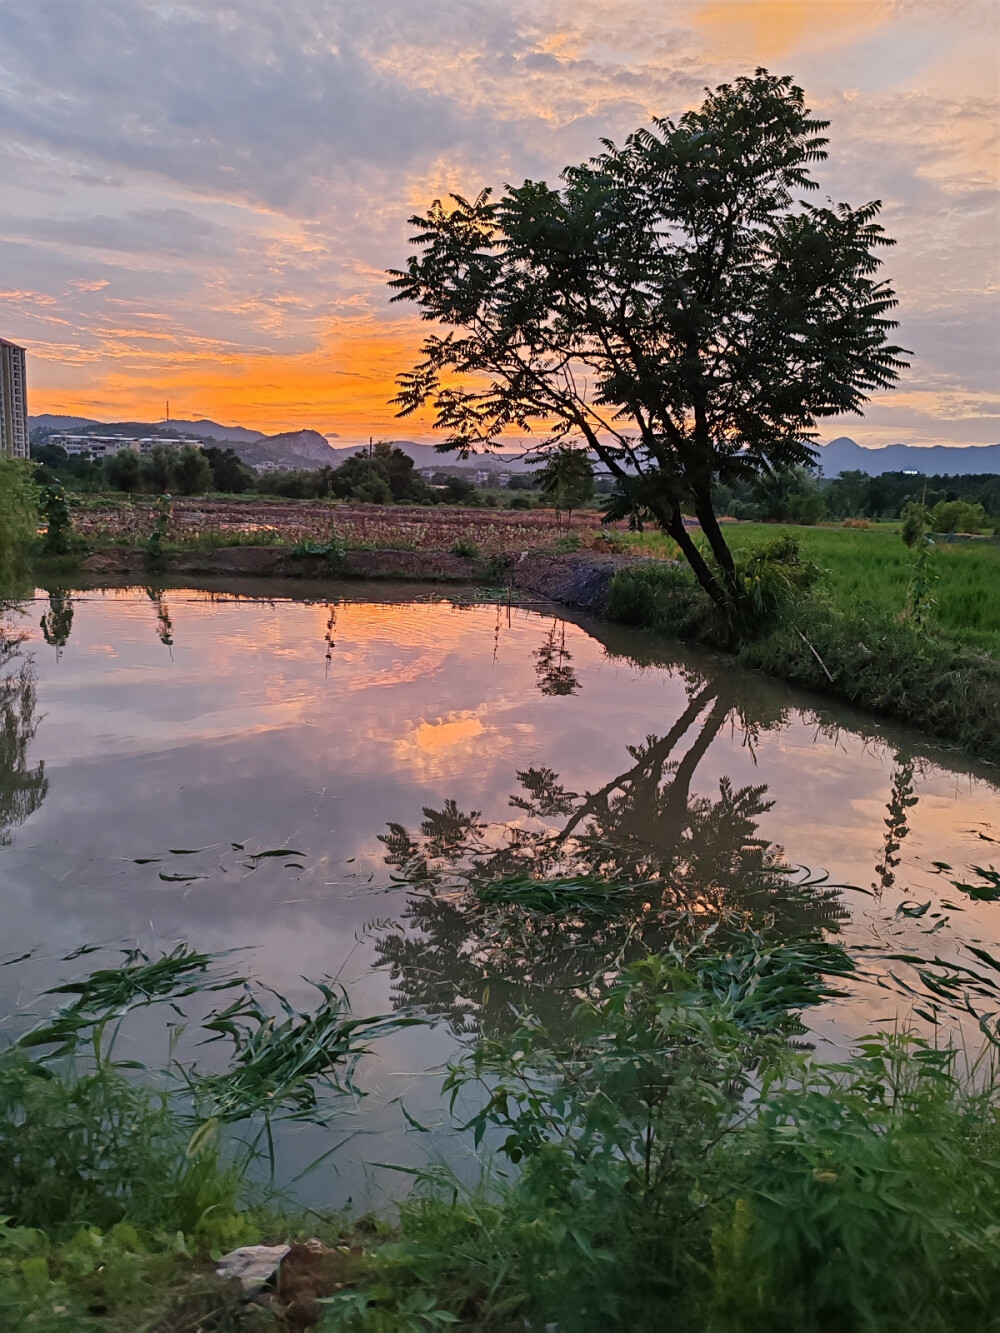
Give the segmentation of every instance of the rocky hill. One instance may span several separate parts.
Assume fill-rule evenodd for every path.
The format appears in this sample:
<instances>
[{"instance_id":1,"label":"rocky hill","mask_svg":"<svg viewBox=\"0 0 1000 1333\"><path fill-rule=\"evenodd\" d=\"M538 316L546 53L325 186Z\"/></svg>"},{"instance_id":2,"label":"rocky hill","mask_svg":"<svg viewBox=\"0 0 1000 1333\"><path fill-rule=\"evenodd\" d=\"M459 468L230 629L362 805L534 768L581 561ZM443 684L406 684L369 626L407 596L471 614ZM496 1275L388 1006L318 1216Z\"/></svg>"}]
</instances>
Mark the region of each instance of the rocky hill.
<instances>
[{"instance_id":1,"label":"rocky hill","mask_svg":"<svg viewBox=\"0 0 1000 1333\"><path fill-rule=\"evenodd\" d=\"M315 430L307 429L301 431L281 433L273 436L262 436L251 442L233 442L232 446L243 461L254 468L266 463L294 469L313 469L323 466L336 466L342 459L337 456L344 451L333 450L324 436Z\"/></svg>"}]
</instances>

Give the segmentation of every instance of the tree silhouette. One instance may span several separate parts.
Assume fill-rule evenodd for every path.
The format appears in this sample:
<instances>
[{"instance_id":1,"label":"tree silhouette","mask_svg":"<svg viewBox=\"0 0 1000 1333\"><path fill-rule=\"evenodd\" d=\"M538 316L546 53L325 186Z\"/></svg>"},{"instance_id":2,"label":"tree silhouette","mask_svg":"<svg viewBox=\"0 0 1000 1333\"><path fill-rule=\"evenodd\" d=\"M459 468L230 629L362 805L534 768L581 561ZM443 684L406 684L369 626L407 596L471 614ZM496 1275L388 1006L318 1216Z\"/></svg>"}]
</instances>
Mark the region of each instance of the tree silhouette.
<instances>
[{"instance_id":1,"label":"tree silhouette","mask_svg":"<svg viewBox=\"0 0 1000 1333\"><path fill-rule=\"evenodd\" d=\"M878 222L881 204L817 206L804 197L820 187L810 170L826 156L825 121L815 118L793 80L760 71L717 88L677 120L658 119L585 163L565 168L561 188L529 180L495 198L487 188L472 200L457 195L411 220L417 253L389 276L395 300L410 300L442 330L425 338L419 363L399 376L399 415L430 407L449 447L463 454L501 447L507 432L541 432L535 449L546 457L569 443L584 445L617 479L620 501L609 513L654 520L675 539L709 597L730 616L744 608L745 592L713 507L715 487L814 461L809 444L819 420L860 410L872 393L892 387L905 365L903 349L890 343L896 294L879 276L878 249L892 243ZM684 526L685 508L695 513L712 552L707 560Z\"/></svg>"}]
</instances>

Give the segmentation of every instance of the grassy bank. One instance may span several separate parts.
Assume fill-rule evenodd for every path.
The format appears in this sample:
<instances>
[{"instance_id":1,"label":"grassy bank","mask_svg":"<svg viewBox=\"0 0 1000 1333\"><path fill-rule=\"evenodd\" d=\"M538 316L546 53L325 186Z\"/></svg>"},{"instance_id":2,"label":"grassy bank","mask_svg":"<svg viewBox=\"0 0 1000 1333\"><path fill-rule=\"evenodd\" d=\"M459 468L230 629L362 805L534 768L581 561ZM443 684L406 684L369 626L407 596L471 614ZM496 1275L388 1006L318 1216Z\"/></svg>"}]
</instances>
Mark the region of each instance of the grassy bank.
<instances>
[{"instance_id":1,"label":"grassy bank","mask_svg":"<svg viewBox=\"0 0 1000 1333\"><path fill-rule=\"evenodd\" d=\"M904 610L914 555L900 540L898 525L883 524L865 528L806 527L743 523L726 525L726 538L736 552L762 545L780 535L789 534L799 542L803 556L828 572L824 583L831 605L844 616L866 615L891 619ZM931 611L929 623L937 633L959 643L1000 657L1000 544L983 541L938 543L932 557L932 569L937 578L932 592L938 604ZM670 539L659 533L639 533L624 538L630 547L656 556L674 558L677 549Z\"/></svg>"},{"instance_id":2,"label":"grassy bank","mask_svg":"<svg viewBox=\"0 0 1000 1333\"><path fill-rule=\"evenodd\" d=\"M739 663L808 689L843 700L954 743L991 762L1000 763L1000 661L929 630L925 632L871 604L842 610L835 598L824 596L823 585L785 604L752 640L734 649ZM652 564L619 570L610 586L606 610L611 619L722 648L731 646L712 609L686 568Z\"/></svg>"}]
</instances>

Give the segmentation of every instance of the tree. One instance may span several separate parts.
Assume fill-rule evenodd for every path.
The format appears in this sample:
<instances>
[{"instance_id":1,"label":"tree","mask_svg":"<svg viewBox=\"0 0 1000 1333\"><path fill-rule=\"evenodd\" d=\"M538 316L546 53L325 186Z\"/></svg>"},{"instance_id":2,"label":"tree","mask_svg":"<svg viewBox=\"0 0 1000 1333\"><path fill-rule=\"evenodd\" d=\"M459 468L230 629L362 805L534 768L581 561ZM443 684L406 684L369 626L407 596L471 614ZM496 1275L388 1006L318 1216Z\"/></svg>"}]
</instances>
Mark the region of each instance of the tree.
<instances>
[{"instance_id":1,"label":"tree","mask_svg":"<svg viewBox=\"0 0 1000 1333\"><path fill-rule=\"evenodd\" d=\"M559 445L551 452L539 479L541 492L551 500L557 512L564 510L568 513L568 526L571 522L573 508L578 508L594 496L594 478L593 467L585 451L568 445Z\"/></svg>"},{"instance_id":2,"label":"tree","mask_svg":"<svg viewBox=\"0 0 1000 1333\"><path fill-rule=\"evenodd\" d=\"M37 535L38 523L38 507L37 492L32 480L33 467L22 460L0 456L0 608L4 598L12 594L30 592L30 552Z\"/></svg>"},{"instance_id":3,"label":"tree","mask_svg":"<svg viewBox=\"0 0 1000 1333\"><path fill-rule=\"evenodd\" d=\"M138 492L141 487L141 465L138 453L130 448L125 448L103 460L102 467L103 476L108 485L119 491L130 493Z\"/></svg>"},{"instance_id":4,"label":"tree","mask_svg":"<svg viewBox=\"0 0 1000 1333\"><path fill-rule=\"evenodd\" d=\"M255 472L243 462L232 448L222 448L215 446L210 446L203 449L203 454L212 472L212 490L230 493L241 493L255 488L257 479Z\"/></svg>"},{"instance_id":5,"label":"tree","mask_svg":"<svg viewBox=\"0 0 1000 1333\"><path fill-rule=\"evenodd\" d=\"M174 489L183 495L203 494L213 488L213 473L209 463L200 447L193 445L185 445L174 451L172 471L174 482Z\"/></svg>"},{"instance_id":6,"label":"tree","mask_svg":"<svg viewBox=\"0 0 1000 1333\"><path fill-rule=\"evenodd\" d=\"M371 450L361 450L347 459L331 474L331 483L335 494L343 498L350 498L370 503L419 503L429 498L429 490L424 480L415 469L414 461L401 449L390 442L377 441Z\"/></svg>"},{"instance_id":7,"label":"tree","mask_svg":"<svg viewBox=\"0 0 1000 1333\"><path fill-rule=\"evenodd\" d=\"M740 579L712 506L714 485L810 462L817 420L859 410L873 391L891 387L904 366L903 349L889 343L895 294L878 276L877 248L892 244L877 220L881 204L816 206L803 197L817 187L809 167L825 157L824 122L812 116L793 81L760 71L709 93L700 109L634 132L620 148L609 142L591 162L566 169L561 189L529 180L496 198L486 189L473 201L455 195L412 220L418 253L389 277L397 300L411 300L446 332L425 339L420 363L399 377L399 415L431 405L448 447L467 453L497 446L504 431L539 429L542 454L578 438L619 481L622 514L654 519L675 539L711 599L735 620L744 600ZM704 558L683 525L682 507L690 505L708 539L713 561Z\"/></svg>"},{"instance_id":8,"label":"tree","mask_svg":"<svg viewBox=\"0 0 1000 1333\"><path fill-rule=\"evenodd\" d=\"M143 457L140 464L142 484L145 489L155 494L160 494L170 491L173 485L173 462L174 452L173 447L164 445L154 445L149 454Z\"/></svg>"},{"instance_id":9,"label":"tree","mask_svg":"<svg viewBox=\"0 0 1000 1333\"><path fill-rule=\"evenodd\" d=\"M752 490L758 516L767 521L810 525L818 522L826 513L826 503L810 470L803 467L777 469L763 474L754 482Z\"/></svg>"}]
</instances>

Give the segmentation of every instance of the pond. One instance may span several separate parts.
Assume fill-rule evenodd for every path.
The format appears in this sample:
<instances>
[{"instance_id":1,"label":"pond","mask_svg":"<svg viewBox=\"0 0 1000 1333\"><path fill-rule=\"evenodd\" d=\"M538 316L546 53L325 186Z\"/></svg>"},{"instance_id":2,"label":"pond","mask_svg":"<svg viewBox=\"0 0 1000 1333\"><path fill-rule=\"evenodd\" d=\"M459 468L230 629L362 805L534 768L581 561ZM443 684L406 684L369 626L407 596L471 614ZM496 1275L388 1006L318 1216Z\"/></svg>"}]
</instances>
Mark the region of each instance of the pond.
<instances>
[{"instance_id":1,"label":"pond","mask_svg":"<svg viewBox=\"0 0 1000 1333\"><path fill-rule=\"evenodd\" d=\"M842 1047L872 1024L934 1003L907 953L971 968L986 976L1000 940L993 881L974 872L997 861L997 774L921 737L734 669L716 657L537 604L513 604L428 587L280 582L40 593L16 617L24 639L0 672L0 877L4 895L2 961L34 950L28 961L0 970L0 1004L8 1033L23 1027L38 989L86 967L66 957L84 943L250 950L240 965L299 1005L311 1002L306 978L338 977L359 1014L416 1004L436 1022L390 1035L360 1069L364 1096L344 1114L352 1140L306 1187L315 1201L371 1206L399 1186L366 1163L418 1164L443 1153L454 1162L472 1150L453 1130L440 1094L441 1072L472 1031L503 1024L517 1003L558 1017L587 981L643 947L668 944L681 911L694 929L732 905L782 930L839 932L867 961L842 996L809 1017L816 1039ZM511 942L481 905L468 911L469 886L509 876L598 876L649 887L595 930L567 916ZM325 1149L320 1132L297 1126L283 1143L283 1175L292 1177ZM141 1026L127 1037L141 1059L158 1060L146 1047L160 1038Z\"/></svg>"}]
</instances>

